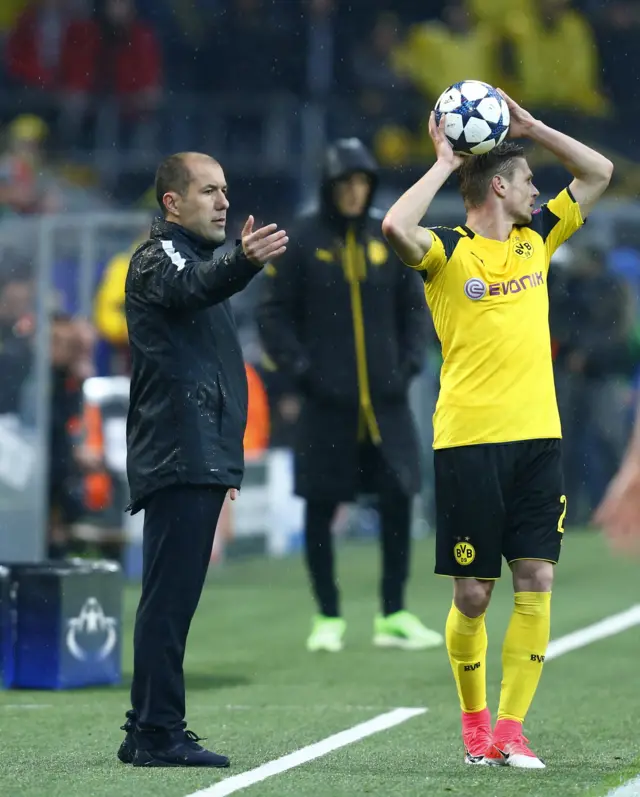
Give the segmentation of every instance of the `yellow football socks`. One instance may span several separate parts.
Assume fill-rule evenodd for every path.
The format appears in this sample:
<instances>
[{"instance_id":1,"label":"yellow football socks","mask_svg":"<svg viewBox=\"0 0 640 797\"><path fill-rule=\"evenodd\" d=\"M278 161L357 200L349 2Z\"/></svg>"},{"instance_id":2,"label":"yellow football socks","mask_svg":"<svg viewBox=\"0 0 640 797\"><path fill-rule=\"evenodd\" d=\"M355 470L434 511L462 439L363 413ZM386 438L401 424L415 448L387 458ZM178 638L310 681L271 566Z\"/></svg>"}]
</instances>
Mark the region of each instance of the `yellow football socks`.
<instances>
[{"instance_id":1,"label":"yellow football socks","mask_svg":"<svg viewBox=\"0 0 640 797\"><path fill-rule=\"evenodd\" d=\"M462 710L466 712L479 712L486 708L486 664L487 638L484 614L476 618L470 618L461 613L453 603L447 619L445 635L448 654L456 684Z\"/></svg>"},{"instance_id":2,"label":"yellow football socks","mask_svg":"<svg viewBox=\"0 0 640 797\"><path fill-rule=\"evenodd\" d=\"M515 602L514 611L505 637L502 656L503 674L498 715L498 719L508 719L523 722L537 689L550 636L550 607L551 593L522 592L514 594Z\"/></svg>"}]
</instances>

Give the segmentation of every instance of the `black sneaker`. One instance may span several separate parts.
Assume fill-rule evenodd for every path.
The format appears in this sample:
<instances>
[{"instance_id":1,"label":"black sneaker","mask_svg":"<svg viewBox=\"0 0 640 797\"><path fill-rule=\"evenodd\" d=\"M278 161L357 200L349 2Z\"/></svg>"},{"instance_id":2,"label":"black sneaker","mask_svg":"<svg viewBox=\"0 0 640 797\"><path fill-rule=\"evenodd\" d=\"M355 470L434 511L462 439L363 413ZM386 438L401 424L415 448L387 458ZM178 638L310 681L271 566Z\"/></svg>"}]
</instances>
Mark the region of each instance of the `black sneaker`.
<instances>
[{"instance_id":1,"label":"black sneaker","mask_svg":"<svg viewBox=\"0 0 640 797\"><path fill-rule=\"evenodd\" d=\"M164 748L136 749L132 763L134 767L205 767L224 768L229 767L230 762L227 757L205 749L197 743L203 739L191 731L187 730L183 732L171 746Z\"/></svg>"},{"instance_id":2,"label":"black sneaker","mask_svg":"<svg viewBox=\"0 0 640 797\"><path fill-rule=\"evenodd\" d=\"M133 733L135 732L136 717L134 710L128 710L126 714L127 719L121 728L126 734L125 738L121 744L117 754L119 760L126 764L132 764L136 751L136 746Z\"/></svg>"}]
</instances>

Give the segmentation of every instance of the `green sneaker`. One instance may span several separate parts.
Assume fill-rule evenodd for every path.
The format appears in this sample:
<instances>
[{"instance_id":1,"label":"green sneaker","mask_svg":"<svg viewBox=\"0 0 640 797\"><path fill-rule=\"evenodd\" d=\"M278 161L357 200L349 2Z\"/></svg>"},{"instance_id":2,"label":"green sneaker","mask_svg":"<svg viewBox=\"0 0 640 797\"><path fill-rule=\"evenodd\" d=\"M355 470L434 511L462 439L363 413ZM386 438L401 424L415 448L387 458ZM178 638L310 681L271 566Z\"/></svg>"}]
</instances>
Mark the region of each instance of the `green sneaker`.
<instances>
[{"instance_id":1,"label":"green sneaker","mask_svg":"<svg viewBox=\"0 0 640 797\"><path fill-rule=\"evenodd\" d=\"M378 647L391 648L398 648L406 650L420 650L438 647L444 643L444 639L441 634L424 626L420 620L414 614L403 610L387 616L377 615L375 619L373 644Z\"/></svg>"},{"instance_id":2,"label":"green sneaker","mask_svg":"<svg viewBox=\"0 0 640 797\"><path fill-rule=\"evenodd\" d=\"M306 646L308 651L313 652L321 651L334 652L342 651L343 645L343 639L346 628L346 623L343 618L328 617L321 615L314 616L312 631L307 640Z\"/></svg>"}]
</instances>

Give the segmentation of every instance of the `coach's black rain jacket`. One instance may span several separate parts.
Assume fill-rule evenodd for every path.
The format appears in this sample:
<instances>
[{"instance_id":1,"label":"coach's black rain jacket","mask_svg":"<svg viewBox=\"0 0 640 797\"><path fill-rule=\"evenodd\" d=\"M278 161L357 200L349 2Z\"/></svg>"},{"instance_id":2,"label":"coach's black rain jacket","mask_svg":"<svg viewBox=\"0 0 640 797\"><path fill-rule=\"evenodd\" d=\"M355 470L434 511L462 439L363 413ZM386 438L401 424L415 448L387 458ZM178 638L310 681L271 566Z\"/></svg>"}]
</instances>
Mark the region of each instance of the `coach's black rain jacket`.
<instances>
[{"instance_id":1,"label":"coach's black rain jacket","mask_svg":"<svg viewBox=\"0 0 640 797\"><path fill-rule=\"evenodd\" d=\"M244 362L228 297L243 289L260 270L245 257L241 246L214 259L215 245L175 224L159 219L152 224L150 239L139 246L133 254L126 281L125 308L132 359L130 408L127 421L128 475L133 513L142 508L145 498L160 488L177 484L212 485L240 488L244 470L243 439L247 417L247 384Z\"/></svg>"}]
</instances>

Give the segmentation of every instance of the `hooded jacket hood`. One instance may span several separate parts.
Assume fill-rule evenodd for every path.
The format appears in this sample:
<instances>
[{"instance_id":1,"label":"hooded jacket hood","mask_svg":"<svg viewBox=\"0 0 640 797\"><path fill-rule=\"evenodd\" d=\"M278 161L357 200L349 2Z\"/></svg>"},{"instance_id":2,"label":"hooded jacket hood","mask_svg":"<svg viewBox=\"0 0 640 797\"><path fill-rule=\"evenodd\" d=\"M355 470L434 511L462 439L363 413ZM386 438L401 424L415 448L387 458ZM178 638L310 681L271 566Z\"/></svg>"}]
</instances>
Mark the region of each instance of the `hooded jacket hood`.
<instances>
[{"instance_id":1,"label":"hooded jacket hood","mask_svg":"<svg viewBox=\"0 0 640 797\"><path fill-rule=\"evenodd\" d=\"M325 156L322 174L320 204L322 215L335 223L344 224L345 219L339 213L334 203L333 196L333 190L336 182L354 173L365 173L371 181L371 192L360 219L365 219L371 206L378 183L378 167L372 155L360 140L356 138L338 139L328 147Z\"/></svg>"}]
</instances>

